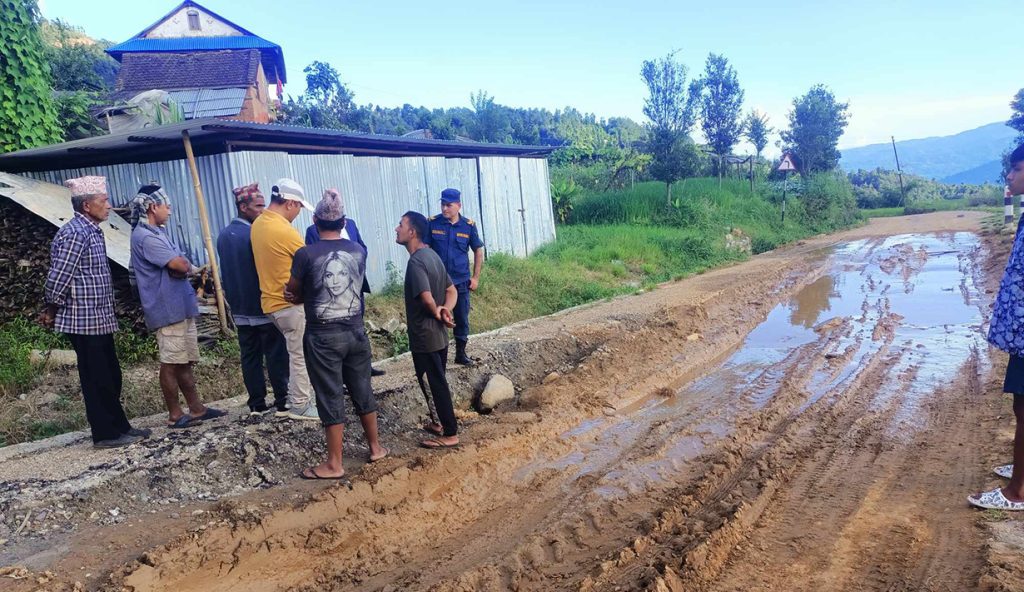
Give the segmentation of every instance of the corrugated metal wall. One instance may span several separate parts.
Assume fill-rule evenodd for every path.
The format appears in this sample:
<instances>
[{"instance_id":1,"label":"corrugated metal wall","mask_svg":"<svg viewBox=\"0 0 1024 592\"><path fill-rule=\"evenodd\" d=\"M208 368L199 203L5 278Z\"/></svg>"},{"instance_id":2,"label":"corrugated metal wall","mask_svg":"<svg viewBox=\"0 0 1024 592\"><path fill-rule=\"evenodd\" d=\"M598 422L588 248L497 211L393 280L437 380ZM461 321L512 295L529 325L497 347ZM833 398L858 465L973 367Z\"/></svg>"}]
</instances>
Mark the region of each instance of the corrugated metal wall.
<instances>
[{"instance_id":1,"label":"corrugated metal wall","mask_svg":"<svg viewBox=\"0 0 1024 592\"><path fill-rule=\"evenodd\" d=\"M214 236L236 216L231 188L257 181L266 195L276 178L291 177L305 188L309 202L316 204L323 189L336 186L345 198L347 215L357 222L369 250L368 279L375 290L387 282L389 261L401 277L408 257L404 249L394 242L394 229L403 213L411 209L429 216L439 212L440 191L453 186L462 192L463 214L477 221L488 251L525 256L555 237L546 160L509 157L452 158L434 157L388 157L337 155L290 155L284 152L245 151L196 158ZM86 175L106 175L113 204L123 206L132 198L140 185L153 179L161 182L172 199L171 233L197 265L206 261L191 175L185 160L143 164L126 164L25 174L31 177L58 184L69 178ZM310 213L303 211L293 224L303 234L312 220Z\"/></svg>"},{"instance_id":2,"label":"corrugated metal wall","mask_svg":"<svg viewBox=\"0 0 1024 592\"><path fill-rule=\"evenodd\" d=\"M527 254L531 254L541 246L555 239L555 225L553 207L550 192L547 161L543 159L517 159L519 165L525 228Z\"/></svg>"}]
</instances>

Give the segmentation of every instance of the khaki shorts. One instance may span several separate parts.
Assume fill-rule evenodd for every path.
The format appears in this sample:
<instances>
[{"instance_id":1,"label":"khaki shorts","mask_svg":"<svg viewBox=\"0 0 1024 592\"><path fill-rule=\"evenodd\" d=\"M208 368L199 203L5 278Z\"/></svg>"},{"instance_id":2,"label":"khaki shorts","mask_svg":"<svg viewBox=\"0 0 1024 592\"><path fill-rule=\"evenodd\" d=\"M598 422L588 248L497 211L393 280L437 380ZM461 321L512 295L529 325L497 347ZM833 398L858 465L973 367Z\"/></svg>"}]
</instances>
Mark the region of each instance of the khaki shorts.
<instances>
[{"instance_id":1,"label":"khaki shorts","mask_svg":"<svg viewBox=\"0 0 1024 592\"><path fill-rule=\"evenodd\" d=\"M159 362L167 364L185 364L199 361L198 336L195 318L190 318L174 324L159 328L156 333L159 352Z\"/></svg>"}]
</instances>

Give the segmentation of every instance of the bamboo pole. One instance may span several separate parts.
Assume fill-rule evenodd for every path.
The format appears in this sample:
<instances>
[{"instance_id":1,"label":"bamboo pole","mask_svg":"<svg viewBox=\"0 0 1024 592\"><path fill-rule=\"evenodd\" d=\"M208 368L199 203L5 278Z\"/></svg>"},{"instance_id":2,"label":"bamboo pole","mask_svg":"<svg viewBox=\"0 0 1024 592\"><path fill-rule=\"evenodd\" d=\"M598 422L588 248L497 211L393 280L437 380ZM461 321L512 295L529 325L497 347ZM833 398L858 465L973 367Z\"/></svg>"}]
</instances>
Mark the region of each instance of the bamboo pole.
<instances>
[{"instance_id":1,"label":"bamboo pole","mask_svg":"<svg viewBox=\"0 0 1024 592\"><path fill-rule=\"evenodd\" d=\"M226 335L231 334L228 324L224 296L219 273L219 267L213 245L207 209L190 138L187 130L182 130L182 136L183 142L192 177L198 207L203 238L205 248L215 286L217 309L222 332Z\"/></svg>"}]
</instances>

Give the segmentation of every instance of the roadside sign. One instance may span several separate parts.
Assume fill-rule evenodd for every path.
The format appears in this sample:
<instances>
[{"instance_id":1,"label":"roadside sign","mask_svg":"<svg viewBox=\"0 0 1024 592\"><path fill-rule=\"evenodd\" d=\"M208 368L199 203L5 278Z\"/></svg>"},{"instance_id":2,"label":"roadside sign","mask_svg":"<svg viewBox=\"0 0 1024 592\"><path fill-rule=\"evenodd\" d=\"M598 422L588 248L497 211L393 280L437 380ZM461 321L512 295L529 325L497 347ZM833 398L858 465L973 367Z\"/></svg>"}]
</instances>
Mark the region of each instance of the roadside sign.
<instances>
[{"instance_id":1,"label":"roadside sign","mask_svg":"<svg viewBox=\"0 0 1024 592\"><path fill-rule=\"evenodd\" d=\"M795 171L797 170L789 153L784 153L780 164L777 170L783 172Z\"/></svg>"}]
</instances>

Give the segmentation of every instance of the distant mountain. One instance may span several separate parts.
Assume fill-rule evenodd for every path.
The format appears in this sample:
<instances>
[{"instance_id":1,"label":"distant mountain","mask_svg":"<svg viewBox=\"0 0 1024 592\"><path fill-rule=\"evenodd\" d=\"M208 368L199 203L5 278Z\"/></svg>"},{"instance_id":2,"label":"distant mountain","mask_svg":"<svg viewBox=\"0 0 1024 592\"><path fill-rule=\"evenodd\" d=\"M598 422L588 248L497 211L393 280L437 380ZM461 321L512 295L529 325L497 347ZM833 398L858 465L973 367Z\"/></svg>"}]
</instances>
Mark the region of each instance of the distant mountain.
<instances>
[{"instance_id":1,"label":"distant mountain","mask_svg":"<svg viewBox=\"0 0 1024 592\"><path fill-rule=\"evenodd\" d=\"M951 184L969 184L1000 183L1000 179L1003 167L1001 159L997 159L985 163L974 168L940 179L941 182Z\"/></svg>"},{"instance_id":2,"label":"distant mountain","mask_svg":"<svg viewBox=\"0 0 1024 592\"><path fill-rule=\"evenodd\" d=\"M903 171L946 182L976 183L995 182L1000 174L1002 154L1009 148L1018 133L1001 122L997 122L950 136L934 137L901 141L896 143ZM895 170L892 144L875 144L842 150L840 164L844 170L850 171L879 168Z\"/></svg>"}]
</instances>

